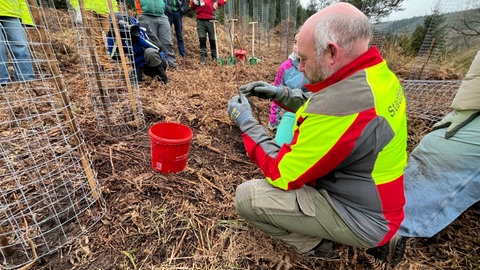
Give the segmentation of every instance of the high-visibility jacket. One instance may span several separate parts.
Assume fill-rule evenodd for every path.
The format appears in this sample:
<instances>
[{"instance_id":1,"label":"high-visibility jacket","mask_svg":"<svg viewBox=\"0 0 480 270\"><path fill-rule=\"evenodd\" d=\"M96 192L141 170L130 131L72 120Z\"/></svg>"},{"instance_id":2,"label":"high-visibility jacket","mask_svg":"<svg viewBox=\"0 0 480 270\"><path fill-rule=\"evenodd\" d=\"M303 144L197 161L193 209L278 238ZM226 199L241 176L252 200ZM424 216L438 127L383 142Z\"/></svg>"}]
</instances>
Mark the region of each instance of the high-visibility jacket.
<instances>
[{"instance_id":1,"label":"high-visibility jacket","mask_svg":"<svg viewBox=\"0 0 480 270\"><path fill-rule=\"evenodd\" d=\"M114 12L118 12L118 5L117 0L85 0L83 1L85 8L86 11L92 11L98 14L103 15L108 14L110 13L109 6L107 1L111 1ZM70 3L75 10L78 11L79 9L79 1L77 0L70 0Z\"/></svg>"},{"instance_id":2,"label":"high-visibility jacket","mask_svg":"<svg viewBox=\"0 0 480 270\"><path fill-rule=\"evenodd\" d=\"M0 1L0 16L3 16L19 18L23 24L30 25L34 25L32 17L27 4L26 0L11 0L9 1Z\"/></svg>"},{"instance_id":3,"label":"high-visibility jacket","mask_svg":"<svg viewBox=\"0 0 480 270\"><path fill-rule=\"evenodd\" d=\"M296 122L294 126L294 135L291 144L284 144L281 148L271 139L262 126L258 125L254 118L241 125L244 144L249 156L262 170L267 179L273 186L286 190L299 188L306 184L328 192L338 213L357 235L371 244L382 245L390 240L398 229L404 217L403 207L405 203L403 184L403 174L407 159L406 147L407 141L406 102L400 82L390 70L375 46L322 82L304 85L314 94L299 94L309 97L304 104L292 102L299 105L292 110L296 112ZM285 106L288 100L299 99L287 88L277 100Z\"/></svg>"},{"instance_id":4,"label":"high-visibility jacket","mask_svg":"<svg viewBox=\"0 0 480 270\"><path fill-rule=\"evenodd\" d=\"M137 15L141 15L142 14L146 15L155 16L157 17L165 14L166 4L164 0L135 0L135 3L137 11Z\"/></svg>"}]
</instances>

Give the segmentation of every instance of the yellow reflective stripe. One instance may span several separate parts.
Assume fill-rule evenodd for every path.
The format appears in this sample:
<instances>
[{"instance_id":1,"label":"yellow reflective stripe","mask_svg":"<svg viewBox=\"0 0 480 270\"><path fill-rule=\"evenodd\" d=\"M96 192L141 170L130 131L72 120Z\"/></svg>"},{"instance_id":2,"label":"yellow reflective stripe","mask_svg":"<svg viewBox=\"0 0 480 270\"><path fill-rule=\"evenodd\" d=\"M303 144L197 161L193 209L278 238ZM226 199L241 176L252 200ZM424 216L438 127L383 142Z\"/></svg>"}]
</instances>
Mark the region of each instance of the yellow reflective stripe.
<instances>
[{"instance_id":1,"label":"yellow reflective stripe","mask_svg":"<svg viewBox=\"0 0 480 270\"><path fill-rule=\"evenodd\" d=\"M307 119L299 126L299 135L296 143L291 146L292 151L286 154L280 161L278 166L281 178L275 179L266 178L272 185L282 189L287 189L289 184L295 181L321 159L325 154L329 152L339 139L356 119L357 114L345 116L333 116L303 113L305 109L308 105L308 101L297 111L297 115Z\"/></svg>"},{"instance_id":2,"label":"yellow reflective stripe","mask_svg":"<svg viewBox=\"0 0 480 270\"><path fill-rule=\"evenodd\" d=\"M406 151L398 151L398 149L406 149L407 138L406 119L406 103L403 91L401 85L398 80L394 79L394 74L386 68L386 62L385 61L373 67L366 69L367 80L372 89L376 104L377 114L385 118L394 132L402 132L395 134L392 141L388 143L378 155L372 173L372 177L377 184L383 184L396 179L402 175L407 161L407 156ZM396 89L393 93L391 89Z\"/></svg>"},{"instance_id":3,"label":"yellow reflective stripe","mask_svg":"<svg viewBox=\"0 0 480 270\"><path fill-rule=\"evenodd\" d=\"M108 2L106 1L112 1L112 4L114 12L118 12L119 10L117 1L113 0L84 0L84 4L85 10L89 11L93 11L99 14L109 14L109 9ZM79 9L79 5L78 0L70 0L70 3L75 10L78 11Z\"/></svg>"},{"instance_id":4,"label":"yellow reflective stripe","mask_svg":"<svg viewBox=\"0 0 480 270\"><path fill-rule=\"evenodd\" d=\"M27 0L22 0L18 3L20 3L21 9L21 18L20 18L23 24L27 25L34 26L33 18L32 17L30 12L29 7L26 1Z\"/></svg>"}]
</instances>

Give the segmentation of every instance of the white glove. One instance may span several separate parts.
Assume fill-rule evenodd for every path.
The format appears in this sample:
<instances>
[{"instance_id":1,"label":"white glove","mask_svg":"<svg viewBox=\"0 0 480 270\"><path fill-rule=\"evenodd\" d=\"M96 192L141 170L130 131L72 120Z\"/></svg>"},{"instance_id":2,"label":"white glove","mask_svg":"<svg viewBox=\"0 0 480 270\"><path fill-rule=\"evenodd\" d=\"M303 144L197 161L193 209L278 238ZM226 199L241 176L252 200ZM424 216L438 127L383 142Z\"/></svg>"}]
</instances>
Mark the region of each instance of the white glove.
<instances>
[{"instance_id":1,"label":"white glove","mask_svg":"<svg viewBox=\"0 0 480 270\"><path fill-rule=\"evenodd\" d=\"M199 0L195 0L193 1L194 5L195 5L199 6L200 4Z\"/></svg>"},{"instance_id":2,"label":"white glove","mask_svg":"<svg viewBox=\"0 0 480 270\"><path fill-rule=\"evenodd\" d=\"M81 11L80 10L76 11L76 13L75 22L79 25L83 25L82 17L81 15Z\"/></svg>"},{"instance_id":3,"label":"white glove","mask_svg":"<svg viewBox=\"0 0 480 270\"><path fill-rule=\"evenodd\" d=\"M199 0L200 4L200 6L204 6L205 4L203 0Z\"/></svg>"}]
</instances>

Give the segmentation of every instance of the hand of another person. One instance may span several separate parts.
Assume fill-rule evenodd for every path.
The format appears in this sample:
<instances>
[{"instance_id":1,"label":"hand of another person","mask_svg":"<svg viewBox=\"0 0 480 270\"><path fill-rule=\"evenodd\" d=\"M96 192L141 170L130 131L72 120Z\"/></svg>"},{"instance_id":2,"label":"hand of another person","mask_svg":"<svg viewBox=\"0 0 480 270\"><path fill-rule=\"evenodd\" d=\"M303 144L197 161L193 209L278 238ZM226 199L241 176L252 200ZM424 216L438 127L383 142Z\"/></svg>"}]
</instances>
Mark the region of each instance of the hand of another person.
<instances>
[{"instance_id":1,"label":"hand of another person","mask_svg":"<svg viewBox=\"0 0 480 270\"><path fill-rule=\"evenodd\" d=\"M256 81L258 82L255 82L240 86L239 90L240 88L241 93L248 97L251 96L256 96L263 99L274 99L279 98L284 88L280 87L274 86L266 82L260 81Z\"/></svg>"},{"instance_id":2,"label":"hand of another person","mask_svg":"<svg viewBox=\"0 0 480 270\"><path fill-rule=\"evenodd\" d=\"M218 7L218 3L216 0L213 4L213 10L216 10Z\"/></svg>"},{"instance_id":3,"label":"hand of another person","mask_svg":"<svg viewBox=\"0 0 480 270\"><path fill-rule=\"evenodd\" d=\"M76 14L75 21L78 25L83 25L82 17L81 12L79 9L77 12L76 10Z\"/></svg>"},{"instance_id":4,"label":"hand of another person","mask_svg":"<svg viewBox=\"0 0 480 270\"><path fill-rule=\"evenodd\" d=\"M247 98L243 95L239 96L237 95L232 98L232 99L228 101L228 107L227 111L230 119L238 125L240 126L241 125L249 119L253 117L250 104L249 103Z\"/></svg>"},{"instance_id":5,"label":"hand of another person","mask_svg":"<svg viewBox=\"0 0 480 270\"><path fill-rule=\"evenodd\" d=\"M437 123L433 126L432 130L440 129L441 128L448 127L445 134L445 138L447 139L455 135L456 132L467 124L471 121L477 116L480 115L480 110L455 110L444 117L441 121Z\"/></svg>"}]
</instances>

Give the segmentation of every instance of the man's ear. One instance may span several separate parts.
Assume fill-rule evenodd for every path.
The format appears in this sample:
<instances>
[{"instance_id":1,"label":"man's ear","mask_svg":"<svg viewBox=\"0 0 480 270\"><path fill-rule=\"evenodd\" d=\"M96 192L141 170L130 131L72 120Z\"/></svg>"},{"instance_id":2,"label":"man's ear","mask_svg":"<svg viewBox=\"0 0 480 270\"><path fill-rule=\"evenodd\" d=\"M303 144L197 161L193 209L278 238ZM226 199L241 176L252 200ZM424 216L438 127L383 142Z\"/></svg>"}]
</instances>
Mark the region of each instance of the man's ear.
<instances>
[{"instance_id":1,"label":"man's ear","mask_svg":"<svg viewBox=\"0 0 480 270\"><path fill-rule=\"evenodd\" d=\"M339 48L337 44L332 42L328 42L325 52L327 59L328 63L332 65L336 62L338 61L339 55Z\"/></svg>"}]
</instances>

